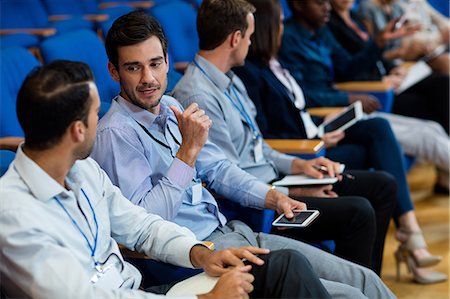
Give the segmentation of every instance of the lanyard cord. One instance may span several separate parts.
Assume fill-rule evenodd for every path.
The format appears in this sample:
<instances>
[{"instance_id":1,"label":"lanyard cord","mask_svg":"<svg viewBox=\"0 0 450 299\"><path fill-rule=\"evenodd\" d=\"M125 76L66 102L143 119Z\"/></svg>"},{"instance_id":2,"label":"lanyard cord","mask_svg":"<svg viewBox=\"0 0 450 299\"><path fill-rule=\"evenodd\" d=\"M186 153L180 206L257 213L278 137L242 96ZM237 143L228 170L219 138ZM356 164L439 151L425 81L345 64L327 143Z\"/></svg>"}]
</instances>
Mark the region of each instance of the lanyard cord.
<instances>
[{"instance_id":1,"label":"lanyard cord","mask_svg":"<svg viewBox=\"0 0 450 299\"><path fill-rule=\"evenodd\" d=\"M136 121L140 127L144 130L145 133L157 143L163 147L169 149L171 154L172 158L175 158L172 153L172 151L171 147L167 144L158 139L150 133L150 132L145 126L140 123ZM180 142L178 141L170 129L170 128L168 125L167 128L171 136L175 142L178 146L181 146Z\"/></svg>"},{"instance_id":2,"label":"lanyard cord","mask_svg":"<svg viewBox=\"0 0 450 299\"><path fill-rule=\"evenodd\" d=\"M95 212L91 203L88 197L83 189L81 187L81 190L87 200L88 203L92 212L94 221L96 226L96 232L94 238L94 243L92 246L91 244L86 236L74 218L73 218L65 207L59 199L55 196L54 197L54 198L59 205L65 212L75 226L82 235L86 241L91 251L91 256L93 259L96 265L98 264L95 260L95 254L97 246L98 236L98 230L99 232L98 224ZM89 223L80 206L78 204L78 207L82 213L84 215L89 227L90 227ZM91 230L92 235L94 235L92 231Z\"/></svg>"},{"instance_id":3,"label":"lanyard cord","mask_svg":"<svg viewBox=\"0 0 450 299\"><path fill-rule=\"evenodd\" d=\"M232 83L231 87L231 91L232 90L239 104L239 106L229 93L225 92L224 93L225 95L235 107L244 119L249 126L253 133L255 139L261 137L254 124L251 118L247 112L240 99ZM206 72L194 59L194 63L197 68L204 74L206 78L218 88L220 89L219 87Z\"/></svg>"}]
</instances>

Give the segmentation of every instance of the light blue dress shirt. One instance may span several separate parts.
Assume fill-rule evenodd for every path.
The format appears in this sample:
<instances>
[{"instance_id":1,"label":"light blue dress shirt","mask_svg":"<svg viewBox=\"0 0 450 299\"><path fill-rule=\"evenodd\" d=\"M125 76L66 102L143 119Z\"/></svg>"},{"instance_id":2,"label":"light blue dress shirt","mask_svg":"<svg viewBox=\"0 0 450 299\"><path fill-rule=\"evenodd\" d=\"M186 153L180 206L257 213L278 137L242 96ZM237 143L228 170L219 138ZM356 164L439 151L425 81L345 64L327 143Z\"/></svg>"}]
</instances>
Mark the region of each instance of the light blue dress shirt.
<instances>
[{"instance_id":1,"label":"light blue dress shirt","mask_svg":"<svg viewBox=\"0 0 450 299\"><path fill-rule=\"evenodd\" d=\"M132 104L119 96L113 101L110 109L100 121L97 133L97 139L91 156L99 163L111 179L132 202L143 207L147 210L175 223L187 227L194 232L198 239L203 239L210 235L216 228L225 224L227 220L219 211L216 201L210 192L199 184L205 183L208 188L225 197L249 207L262 208L269 186L243 171L226 159L221 149L211 142L207 142L197 158L195 169L175 157L182 140L176 118L168 106L173 105L182 110L180 104L173 98L164 95L161 101L161 110L159 115L155 115Z\"/></svg>"},{"instance_id":2,"label":"light blue dress shirt","mask_svg":"<svg viewBox=\"0 0 450 299\"><path fill-rule=\"evenodd\" d=\"M174 96L185 108L195 101L213 121L213 125L210 130L209 139L220 147L231 161L244 170L265 182L270 182L278 178L280 174L290 174L292 162L296 157L286 155L272 149L267 143L263 141L263 158L255 162L254 145L254 135L253 128L262 137L256 121L256 109L248 94L242 81L231 71L225 74L215 66L202 57L197 55L194 62L189 65L183 77L174 88ZM246 113L240 113L229 97L244 109ZM248 114L250 121L242 115Z\"/></svg>"},{"instance_id":3,"label":"light blue dress shirt","mask_svg":"<svg viewBox=\"0 0 450 299\"><path fill-rule=\"evenodd\" d=\"M119 189L113 185L103 170L90 158L76 162L66 177L67 190L60 185L24 153L20 146L16 156L6 174L0 179L0 270L3 288L8 298L158 298L162 296L136 290L140 286L141 276L138 270L123 260L116 241L130 249L139 251L160 260L185 267L192 267L190 260L190 249L196 244L200 244L189 230L163 220L158 216L147 213L144 209L137 207L124 198ZM105 289L96 286L89 281L96 272L94 265L94 260L101 263L107 260L106 266L113 262L124 282L119 289ZM91 257L91 250L83 236L57 201L56 197L76 222L92 245L96 229L94 213L98 223L98 239L94 258ZM92 205L94 212L92 213L87 197Z\"/></svg>"}]
</instances>

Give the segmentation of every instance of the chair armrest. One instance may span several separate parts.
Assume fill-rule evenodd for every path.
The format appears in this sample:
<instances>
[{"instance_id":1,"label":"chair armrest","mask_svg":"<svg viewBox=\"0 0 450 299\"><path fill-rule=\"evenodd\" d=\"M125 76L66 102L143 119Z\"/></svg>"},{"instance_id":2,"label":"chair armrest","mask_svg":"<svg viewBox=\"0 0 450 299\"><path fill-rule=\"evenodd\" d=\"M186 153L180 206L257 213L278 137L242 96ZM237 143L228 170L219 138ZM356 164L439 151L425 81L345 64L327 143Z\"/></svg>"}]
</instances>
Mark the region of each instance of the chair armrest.
<instances>
[{"instance_id":1,"label":"chair armrest","mask_svg":"<svg viewBox=\"0 0 450 299\"><path fill-rule=\"evenodd\" d=\"M137 8L144 9L148 9L154 6L156 4L152 1L134 1L130 2L124 1L119 1L115 2L108 2L100 3L99 6L100 9L106 9L118 6L130 6L137 9Z\"/></svg>"},{"instance_id":2,"label":"chair armrest","mask_svg":"<svg viewBox=\"0 0 450 299\"><path fill-rule=\"evenodd\" d=\"M57 29L53 28L13 28L11 29L0 29L0 36L14 34L19 34L23 33L24 34L29 34L44 37L50 36L55 34Z\"/></svg>"},{"instance_id":3,"label":"chair armrest","mask_svg":"<svg viewBox=\"0 0 450 299\"><path fill-rule=\"evenodd\" d=\"M105 21L109 19L109 15L105 14L87 14L83 16L84 18L85 19L92 22L101 22Z\"/></svg>"},{"instance_id":4,"label":"chair armrest","mask_svg":"<svg viewBox=\"0 0 450 299\"><path fill-rule=\"evenodd\" d=\"M16 152L18 147L24 140L24 138L22 137L4 137L0 138L0 149L3 150L8 150Z\"/></svg>"},{"instance_id":5,"label":"chair armrest","mask_svg":"<svg viewBox=\"0 0 450 299\"><path fill-rule=\"evenodd\" d=\"M72 18L72 15L66 14L62 15L52 15L48 16L48 21L51 22L55 22L68 20Z\"/></svg>"},{"instance_id":6,"label":"chair armrest","mask_svg":"<svg viewBox=\"0 0 450 299\"><path fill-rule=\"evenodd\" d=\"M340 112L345 108L341 107L314 107L316 108L311 108L307 109L307 112L312 116L324 118L328 116L328 115L335 114Z\"/></svg>"},{"instance_id":7,"label":"chair armrest","mask_svg":"<svg viewBox=\"0 0 450 299\"><path fill-rule=\"evenodd\" d=\"M373 92L385 92L393 89L390 83L379 81L351 81L353 82L348 82L336 83L335 86L338 89L344 91L348 91Z\"/></svg>"},{"instance_id":8,"label":"chair armrest","mask_svg":"<svg viewBox=\"0 0 450 299\"><path fill-rule=\"evenodd\" d=\"M323 141L318 139L306 140L308 139L265 139L266 142L274 149L281 152L289 154L317 154L323 149L324 145Z\"/></svg>"},{"instance_id":9,"label":"chair armrest","mask_svg":"<svg viewBox=\"0 0 450 299\"><path fill-rule=\"evenodd\" d=\"M378 81L355 81L353 82L344 82L335 84L336 88L342 91L351 92L357 92L362 93L369 94L377 98L381 106L379 111L387 112L391 111L394 99L394 90L391 84L386 82Z\"/></svg>"},{"instance_id":10,"label":"chair armrest","mask_svg":"<svg viewBox=\"0 0 450 299\"><path fill-rule=\"evenodd\" d=\"M109 19L109 15L105 14L86 14L82 17L86 20L93 22L100 22L105 21ZM48 17L48 20L51 22L55 22L68 20L72 18L72 15L52 15Z\"/></svg>"}]
</instances>

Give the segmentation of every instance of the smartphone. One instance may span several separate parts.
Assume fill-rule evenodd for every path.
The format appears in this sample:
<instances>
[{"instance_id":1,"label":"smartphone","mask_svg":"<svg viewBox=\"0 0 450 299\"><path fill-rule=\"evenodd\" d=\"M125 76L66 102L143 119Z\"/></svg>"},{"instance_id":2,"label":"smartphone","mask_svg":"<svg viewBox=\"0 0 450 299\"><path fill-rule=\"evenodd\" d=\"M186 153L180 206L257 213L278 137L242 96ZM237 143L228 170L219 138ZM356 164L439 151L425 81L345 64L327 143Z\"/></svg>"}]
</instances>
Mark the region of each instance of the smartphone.
<instances>
[{"instance_id":1,"label":"smartphone","mask_svg":"<svg viewBox=\"0 0 450 299\"><path fill-rule=\"evenodd\" d=\"M294 217L290 219L286 218L284 214L282 214L277 218L273 221L272 225L274 226L291 227L305 227L309 225L313 220L317 218L320 214L318 210L293 210Z\"/></svg>"},{"instance_id":2,"label":"smartphone","mask_svg":"<svg viewBox=\"0 0 450 299\"><path fill-rule=\"evenodd\" d=\"M341 113L329 120L319 125L318 130L318 136L321 137L326 133L334 131L339 130L343 131L348 128L354 124L359 120L363 118L363 111L361 102L358 101L345 108Z\"/></svg>"}]
</instances>

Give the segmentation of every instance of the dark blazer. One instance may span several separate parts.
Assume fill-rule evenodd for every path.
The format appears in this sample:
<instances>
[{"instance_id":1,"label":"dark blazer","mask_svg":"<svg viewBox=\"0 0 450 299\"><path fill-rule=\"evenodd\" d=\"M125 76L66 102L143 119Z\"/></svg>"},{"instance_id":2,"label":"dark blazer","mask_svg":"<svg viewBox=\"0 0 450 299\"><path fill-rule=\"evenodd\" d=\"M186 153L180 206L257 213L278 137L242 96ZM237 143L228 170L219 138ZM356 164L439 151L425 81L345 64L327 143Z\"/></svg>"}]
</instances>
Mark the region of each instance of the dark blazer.
<instances>
[{"instance_id":1,"label":"dark blazer","mask_svg":"<svg viewBox=\"0 0 450 299\"><path fill-rule=\"evenodd\" d=\"M350 53L354 55L364 50L368 43L362 39L352 28L348 27L344 20L333 10L330 12L330 20L327 25L330 30L333 34L335 38L340 44L343 47ZM380 57L380 61L384 69L379 69L375 66L368 69L362 68L360 72L355 75L355 78L360 81L369 80L381 80L382 75L394 66L392 62L384 60ZM351 11L350 14L353 21L358 25L360 29L367 32L366 28L355 13ZM338 81L342 81L338 73L336 79Z\"/></svg>"},{"instance_id":2,"label":"dark blazer","mask_svg":"<svg viewBox=\"0 0 450 299\"><path fill-rule=\"evenodd\" d=\"M246 60L245 66L234 68L233 71L238 75L245 85L249 96L256 106L257 112L256 120L262 133L265 138L295 139L303 139L307 137L302 119L301 119L299 111L292 102L286 89L273 73L269 67L259 62Z\"/></svg>"}]
</instances>

